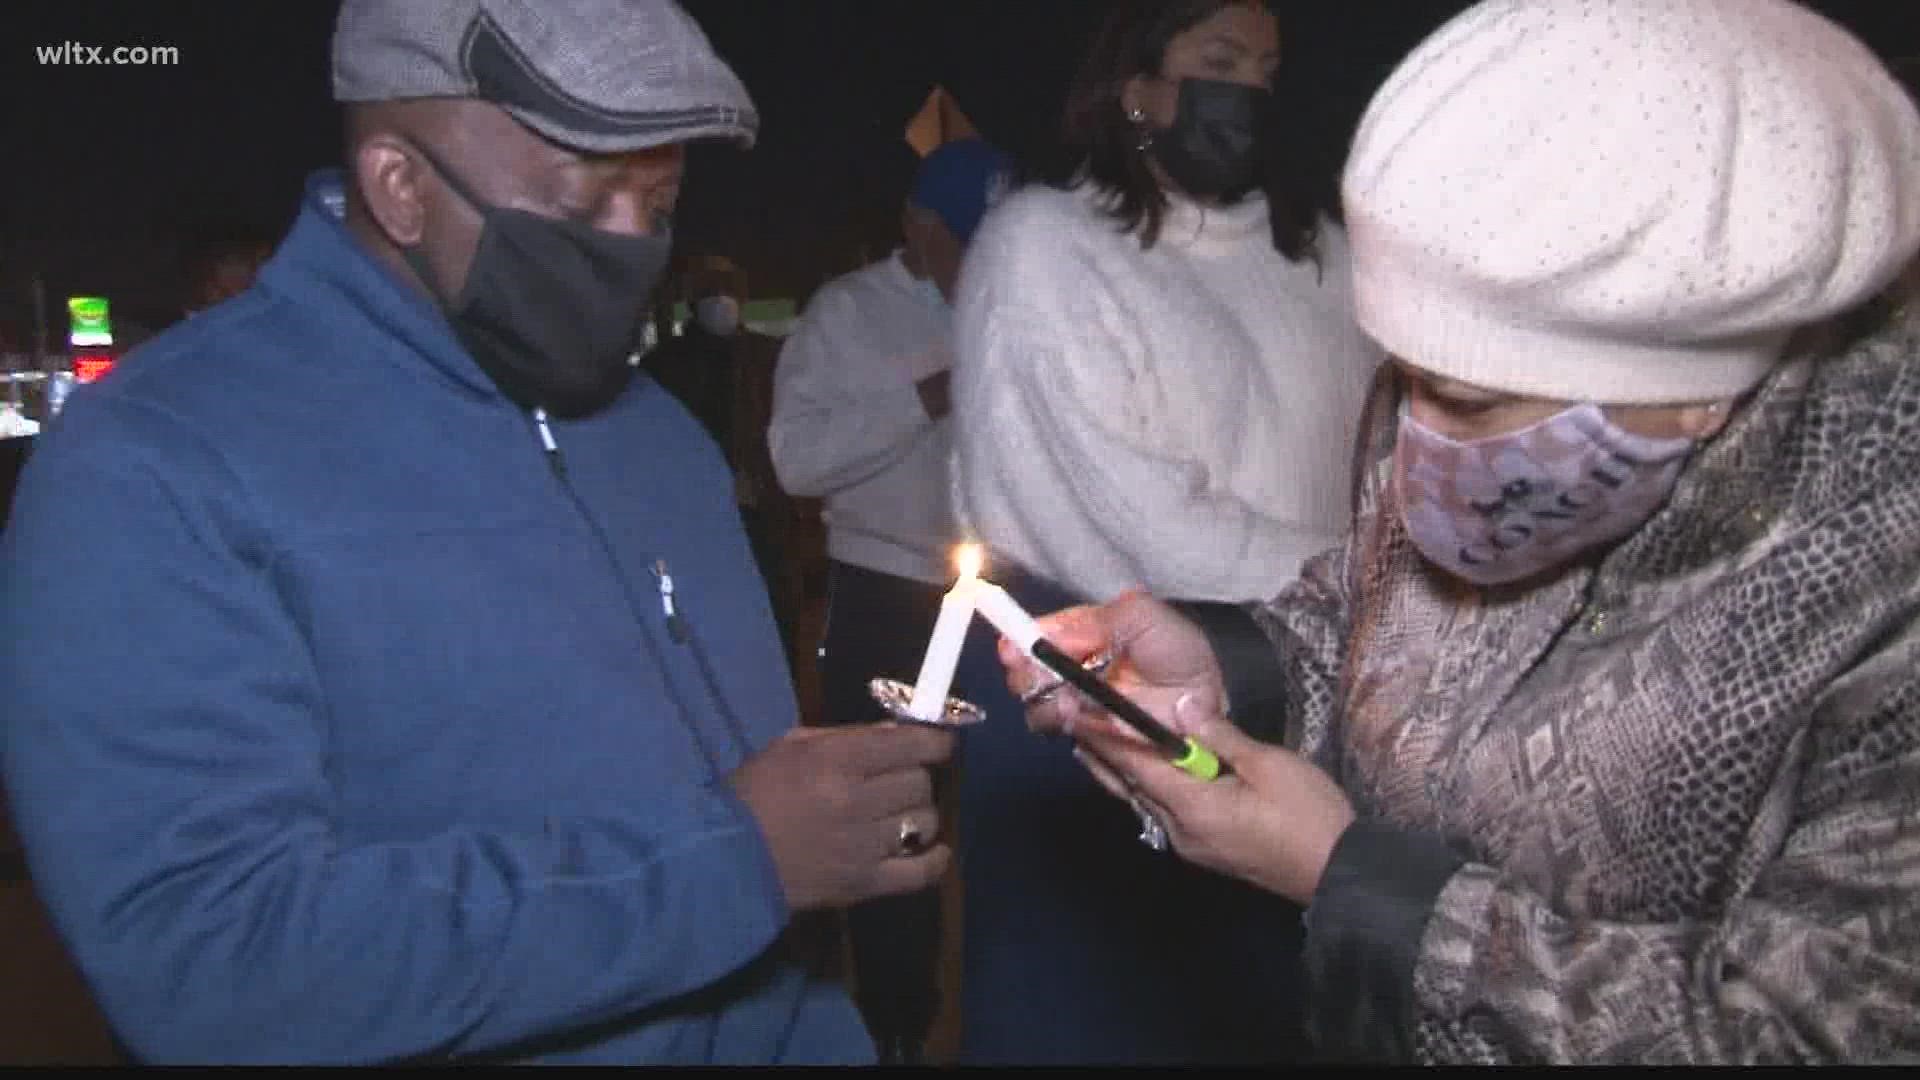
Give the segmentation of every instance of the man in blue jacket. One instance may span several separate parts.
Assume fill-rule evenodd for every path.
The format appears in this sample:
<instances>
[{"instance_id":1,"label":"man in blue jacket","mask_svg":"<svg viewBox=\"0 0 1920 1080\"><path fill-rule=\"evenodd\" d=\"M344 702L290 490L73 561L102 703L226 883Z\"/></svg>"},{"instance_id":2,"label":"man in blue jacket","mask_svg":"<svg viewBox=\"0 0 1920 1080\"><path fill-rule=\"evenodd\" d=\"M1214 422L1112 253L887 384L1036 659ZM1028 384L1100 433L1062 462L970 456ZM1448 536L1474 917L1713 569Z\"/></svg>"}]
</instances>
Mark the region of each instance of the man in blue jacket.
<instances>
[{"instance_id":1,"label":"man in blue jacket","mask_svg":"<svg viewBox=\"0 0 1920 1080\"><path fill-rule=\"evenodd\" d=\"M718 451L681 406L629 365L643 302L663 266L686 142L752 138L757 121L743 88L684 13L666 0L345 0L334 43L334 92L348 107L348 168L313 178L298 223L251 290L156 339L70 403L27 467L0 563L0 686L5 687L4 777L38 888L120 1037L143 1060L204 1063L528 1060L598 1063L865 1063L874 1049L844 991L808 966L797 916L925 888L947 868L927 770L952 751L947 732L890 725L798 730L787 669Z\"/></svg>"}]
</instances>

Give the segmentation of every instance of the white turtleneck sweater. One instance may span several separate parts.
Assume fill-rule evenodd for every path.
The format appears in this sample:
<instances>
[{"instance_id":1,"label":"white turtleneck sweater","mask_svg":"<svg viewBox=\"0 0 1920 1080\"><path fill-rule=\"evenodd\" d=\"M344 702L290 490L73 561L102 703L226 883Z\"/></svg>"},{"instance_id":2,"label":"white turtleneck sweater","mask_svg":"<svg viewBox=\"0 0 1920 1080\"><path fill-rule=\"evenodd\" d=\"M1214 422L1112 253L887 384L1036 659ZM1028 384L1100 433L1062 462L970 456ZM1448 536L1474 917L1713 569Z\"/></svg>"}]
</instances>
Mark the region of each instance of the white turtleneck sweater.
<instances>
[{"instance_id":1,"label":"white turtleneck sweater","mask_svg":"<svg viewBox=\"0 0 1920 1080\"><path fill-rule=\"evenodd\" d=\"M1353 437L1380 354L1353 324L1346 238L1332 222L1322 224L1320 263L1289 263L1273 247L1263 199L1210 211L1176 200L1151 250L1100 211L1090 190L1067 192L1035 186L1013 195L987 217L968 251L956 311L954 500L961 522L996 553L1096 600L1136 586L1170 598L1239 601L1269 598L1295 576L1304 560L1337 543L1348 523Z\"/></svg>"}]
</instances>

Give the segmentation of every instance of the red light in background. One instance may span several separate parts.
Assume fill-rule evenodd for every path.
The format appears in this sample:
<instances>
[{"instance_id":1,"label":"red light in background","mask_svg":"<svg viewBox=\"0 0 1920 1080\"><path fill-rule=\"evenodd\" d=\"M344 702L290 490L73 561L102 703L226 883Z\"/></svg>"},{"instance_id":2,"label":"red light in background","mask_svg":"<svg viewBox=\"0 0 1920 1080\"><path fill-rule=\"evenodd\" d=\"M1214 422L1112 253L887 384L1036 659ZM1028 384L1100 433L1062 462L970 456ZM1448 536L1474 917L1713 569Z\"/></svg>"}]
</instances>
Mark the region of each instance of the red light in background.
<instances>
[{"instance_id":1,"label":"red light in background","mask_svg":"<svg viewBox=\"0 0 1920 1080\"><path fill-rule=\"evenodd\" d=\"M115 358L110 355L78 355L73 358L73 370L76 382L84 384L94 382L107 374L114 366Z\"/></svg>"}]
</instances>

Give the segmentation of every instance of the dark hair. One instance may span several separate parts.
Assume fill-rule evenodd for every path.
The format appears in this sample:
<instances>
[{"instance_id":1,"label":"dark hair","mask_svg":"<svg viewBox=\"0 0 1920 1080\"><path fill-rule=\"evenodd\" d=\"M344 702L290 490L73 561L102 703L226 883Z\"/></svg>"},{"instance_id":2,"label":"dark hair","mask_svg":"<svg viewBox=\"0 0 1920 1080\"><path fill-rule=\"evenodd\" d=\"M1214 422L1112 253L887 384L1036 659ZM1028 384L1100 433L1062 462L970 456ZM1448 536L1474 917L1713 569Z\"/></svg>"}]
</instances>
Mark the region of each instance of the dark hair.
<instances>
[{"instance_id":1,"label":"dark hair","mask_svg":"<svg viewBox=\"0 0 1920 1080\"><path fill-rule=\"evenodd\" d=\"M280 240L279 231L252 220L202 221L189 228L182 239L178 272L181 286L187 291L187 300L215 274L223 263L237 259L251 260L274 249Z\"/></svg>"},{"instance_id":2,"label":"dark hair","mask_svg":"<svg viewBox=\"0 0 1920 1080\"><path fill-rule=\"evenodd\" d=\"M1111 213L1126 232L1138 232L1143 249L1158 241L1168 202L1138 145L1138 133L1122 108L1122 91L1135 76L1159 74L1171 40L1228 7L1250 3L1272 12L1268 0L1124 0L1103 23L1070 88L1064 113L1059 156L1040 170L1039 179L1062 189L1090 182L1113 198ZM1317 259L1318 202L1292 145L1294 132L1284 118L1287 110L1275 107L1268 118L1271 153L1266 154L1261 185L1268 199L1274 247L1289 260Z\"/></svg>"},{"instance_id":3,"label":"dark hair","mask_svg":"<svg viewBox=\"0 0 1920 1080\"><path fill-rule=\"evenodd\" d=\"M747 277L744 270L731 259L724 255L700 253L690 253L676 257L672 276L671 291L679 301L689 303L715 295L729 295L744 301L747 294Z\"/></svg>"}]
</instances>

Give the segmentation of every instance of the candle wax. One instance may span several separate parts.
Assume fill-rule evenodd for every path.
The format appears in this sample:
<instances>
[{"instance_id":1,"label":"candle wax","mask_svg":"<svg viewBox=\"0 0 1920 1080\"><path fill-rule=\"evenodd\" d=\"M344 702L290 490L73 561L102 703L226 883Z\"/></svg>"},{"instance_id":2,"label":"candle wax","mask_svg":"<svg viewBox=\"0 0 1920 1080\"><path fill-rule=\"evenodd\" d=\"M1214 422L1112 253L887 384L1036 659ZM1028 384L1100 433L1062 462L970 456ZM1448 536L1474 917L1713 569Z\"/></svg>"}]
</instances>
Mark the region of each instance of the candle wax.
<instances>
[{"instance_id":1,"label":"candle wax","mask_svg":"<svg viewBox=\"0 0 1920 1080\"><path fill-rule=\"evenodd\" d=\"M920 720L932 721L941 719L963 645L975 610L975 579L964 575L943 597L939 615L927 649L908 709L909 713Z\"/></svg>"},{"instance_id":2,"label":"candle wax","mask_svg":"<svg viewBox=\"0 0 1920 1080\"><path fill-rule=\"evenodd\" d=\"M973 590L979 612L1005 637L1030 656L1034 645L1042 636L1039 624L1003 588L982 579Z\"/></svg>"}]
</instances>

